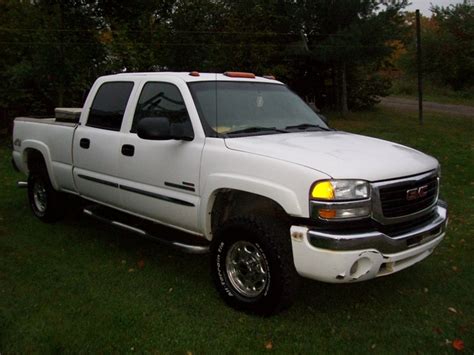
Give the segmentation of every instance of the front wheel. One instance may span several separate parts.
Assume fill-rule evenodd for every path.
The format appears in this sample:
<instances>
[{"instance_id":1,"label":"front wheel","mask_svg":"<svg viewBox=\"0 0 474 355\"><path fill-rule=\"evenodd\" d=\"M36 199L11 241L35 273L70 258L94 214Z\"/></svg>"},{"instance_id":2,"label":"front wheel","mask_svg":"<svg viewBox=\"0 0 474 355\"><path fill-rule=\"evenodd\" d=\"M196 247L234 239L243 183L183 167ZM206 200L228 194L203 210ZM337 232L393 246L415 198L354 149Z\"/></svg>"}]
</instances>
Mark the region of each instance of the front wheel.
<instances>
[{"instance_id":1,"label":"front wheel","mask_svg":"<svg viewBox=\"0 0 474 355\"><path fill-rule=\"evenodd\" d=\"M294 265L292 254L289 229L286 225L259 218L247 217L233 219L225 223L217 232L211 250L212 270L214 282L223 299L234 308L262 315L271 315L290 306L297 291L298 277Z\"/></svg>"}]
</instances>

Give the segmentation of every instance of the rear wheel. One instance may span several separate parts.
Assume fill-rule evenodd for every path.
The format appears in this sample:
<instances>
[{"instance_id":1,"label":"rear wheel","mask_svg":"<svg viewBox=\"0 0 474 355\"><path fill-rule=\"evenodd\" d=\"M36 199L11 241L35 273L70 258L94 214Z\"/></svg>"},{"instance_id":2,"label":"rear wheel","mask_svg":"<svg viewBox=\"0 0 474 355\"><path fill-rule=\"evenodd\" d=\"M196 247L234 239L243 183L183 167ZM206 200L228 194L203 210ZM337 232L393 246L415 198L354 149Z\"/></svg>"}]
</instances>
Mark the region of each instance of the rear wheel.
<instances>
[{"instance_id":1,"label":"rear wheel","mask_svg":"<svg viewBox=\"0 0 474 355\"><path fill-rule=\"evenodd\" d=\"M270 315L290 306L297 291L298 277L293 262L289 229L286 225L260 218L248 217L229 219L217 232L211 250L212 270L214 282L223 299L234 308L262 315Z\"/></svg>"},{"instance_id":2,"label":"rear wheel","mask_svg":"<svg viewBox=\"0 0 474 355\"><path fill-rule=\"evenodd\" d=\"M30 206L35 216L45 222L52 222L56 221L62 217L64 210L62 195L54 189L51 183L46 171L42 170L38 170L36 171L31 171L28 177L28 194Z\"/></svg>"}]
</instances>

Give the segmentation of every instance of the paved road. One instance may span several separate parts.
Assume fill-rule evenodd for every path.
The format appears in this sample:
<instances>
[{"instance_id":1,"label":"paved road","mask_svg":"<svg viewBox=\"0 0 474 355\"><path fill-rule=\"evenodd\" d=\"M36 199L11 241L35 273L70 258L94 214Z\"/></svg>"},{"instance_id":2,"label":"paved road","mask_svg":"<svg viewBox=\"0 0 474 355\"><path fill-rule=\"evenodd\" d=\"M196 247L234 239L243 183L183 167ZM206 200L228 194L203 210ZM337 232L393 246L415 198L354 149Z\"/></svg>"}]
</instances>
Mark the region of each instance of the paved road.
<instances>
[{"instance_id":1,"label":"paved road","mask_svg":"<svg viewBox=\"0 0 474 355\"><path fill-rule=\"evenodd\" d=\"M437 102L423 101L423 110L427 112L435 112L448 113L465 116L474 117L474 106L459 105L447 104L435 103ZM401 98L397 97L393 97L389 96L381 99L380 105L382 106L395 108L403 110L412 111L418 111L418 101L414 99Z\"/></svg>"}]
</instances>

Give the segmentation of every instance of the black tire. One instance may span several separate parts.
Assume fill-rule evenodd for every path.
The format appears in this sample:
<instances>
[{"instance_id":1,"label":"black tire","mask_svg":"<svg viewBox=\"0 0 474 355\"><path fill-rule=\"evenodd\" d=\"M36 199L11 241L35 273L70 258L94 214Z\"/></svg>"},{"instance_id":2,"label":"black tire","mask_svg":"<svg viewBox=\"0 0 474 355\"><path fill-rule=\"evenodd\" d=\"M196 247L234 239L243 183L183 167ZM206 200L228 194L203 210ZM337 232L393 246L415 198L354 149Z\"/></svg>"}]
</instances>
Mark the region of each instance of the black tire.
<instances>
[{"instance_id":1,"label":"black tire","mask_svg":"<svg viewBox=\"0 0 474 355\"><path fill-rule=\"evenodd\" d=\"M43 169L30 171L28 178L28 197L30 206L35 216L44 222L51 223L56 221L62 218L64 214L64 206L62 194L55 190L50 181L47 171ZM39 193L41 196L40 200L38 197Z\"/></svg>"},{"instance_id":2,"label":"black tire","mask_svg":"<svg viewBox=\"0 0 474 355\"><path fill-rule=\"evenodd\" d=\"M296 272L293 260L289 228L285 223L277 223L273 220L253 217L239 217L228 221L218 229L211 247L211 266L214 282L221 296L227 304L236 309L260 315L269 316L289 307L293 302L298 289L299 277ZM251 287L247 289L239 283L239 277L232 274L243 275L244 280L251 272L247 263L240 268L241 263L230 262L241 246L245 249L250 247L250 254L258 256L259 263L255 263L255 259L251 259L251 264L261 266L266 271L256 278L260 279ZM257 288L262 290L256 295L248 295L249 292L257 292ZM263 274L268 274L267 278Z\"/></svg>"}]
</instances>

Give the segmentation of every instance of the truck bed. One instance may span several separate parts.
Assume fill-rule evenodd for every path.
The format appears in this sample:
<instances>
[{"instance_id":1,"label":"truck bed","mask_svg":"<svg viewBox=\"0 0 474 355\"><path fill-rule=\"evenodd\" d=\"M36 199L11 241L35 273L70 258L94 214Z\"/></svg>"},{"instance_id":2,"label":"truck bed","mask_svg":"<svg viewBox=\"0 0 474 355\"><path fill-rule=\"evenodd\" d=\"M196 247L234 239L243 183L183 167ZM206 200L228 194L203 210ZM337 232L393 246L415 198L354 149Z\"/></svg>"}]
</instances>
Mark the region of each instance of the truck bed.
<instances>
[{"instance_id":1,"label":"truck bed","mask_svg":"<svg viewBox=\"0 0 474 355\"><path fill-rule=\"evenodd\" d=\"M54 187L58 189L63 189L75 191L75 186L73 181L72 172L73 159L72 158L72 147L74 132L78 124L74 122L65 122L59 121L55 118L16 117L14 122L13 139L13 158L16 166L22 171L27 173L28 169L26 165L26 156L31 148L39 151L43 154Z\"/></svg>"},{"instance_id":2,"label":"truck bed","mask_svg":"<svg viewBox=\"0 0 474 355\"><path fill-rule=\"evenodd\" d=\"M58 119L54 117L50 118L25 117L16 117L15 120L17 122L21 121L26 122L30 122L42 124L57 125L67 126L71 127L75 127L78 123L73 121L69 121Z\"/></svg>"}]
</instances>

